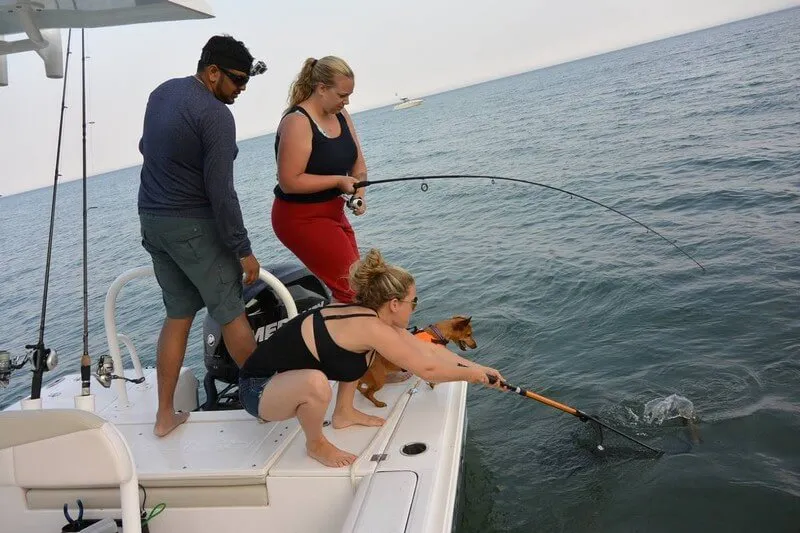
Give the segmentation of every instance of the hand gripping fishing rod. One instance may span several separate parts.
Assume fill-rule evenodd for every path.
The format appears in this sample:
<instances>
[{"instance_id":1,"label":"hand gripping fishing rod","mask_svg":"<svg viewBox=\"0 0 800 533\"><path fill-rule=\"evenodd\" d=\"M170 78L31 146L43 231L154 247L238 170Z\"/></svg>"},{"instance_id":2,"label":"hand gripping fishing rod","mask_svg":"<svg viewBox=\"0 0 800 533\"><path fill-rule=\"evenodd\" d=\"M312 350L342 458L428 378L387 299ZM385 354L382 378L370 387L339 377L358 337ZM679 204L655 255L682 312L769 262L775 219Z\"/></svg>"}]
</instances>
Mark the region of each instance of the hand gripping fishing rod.
<instances>
[{"instance_id":1,"label":"hand gripping fishing rod","mask_svg":"<svg viewBox=\"0 0 800 533\"><path fill-rule=\"evenodd\" d=\"M572 197L576 197L602 207L620 215L645 228L667 242L691 260L705 273L705 268L692 256L676 244L657 231L640 221L614 208L582 195L557 187L525 179L483 175L434 175L430 176L422 176L404 177L370 181L367 180L356 183L353 187L356 189L373 185L395 182L410 181L423 181L421 188L423 192L428 191L428 186L423 180L454 179L485 179L514 182L537 186L563 193Z\"/></svg>"},{"instance_id":2,"label":"hand gripping fishing rod","mask_svg":"<svg viewBox=\"0 0 800 533\"><path fill-rule=\"evenodd\" d=\"M538 394L503 381L499 383L504 389L534 400L572 415L578 418L583 422L590 422L594 424L598 434L600 443L596 446L598 451L604 451L603 442L602 427L610 431L643 447L659 456L663 455L663 451L655 448L635 438L623 433L599 420L577 409L558 402ZM486 374L491 384L495 384L498 380L494 375Z\"/></svg>"}]
</instances>

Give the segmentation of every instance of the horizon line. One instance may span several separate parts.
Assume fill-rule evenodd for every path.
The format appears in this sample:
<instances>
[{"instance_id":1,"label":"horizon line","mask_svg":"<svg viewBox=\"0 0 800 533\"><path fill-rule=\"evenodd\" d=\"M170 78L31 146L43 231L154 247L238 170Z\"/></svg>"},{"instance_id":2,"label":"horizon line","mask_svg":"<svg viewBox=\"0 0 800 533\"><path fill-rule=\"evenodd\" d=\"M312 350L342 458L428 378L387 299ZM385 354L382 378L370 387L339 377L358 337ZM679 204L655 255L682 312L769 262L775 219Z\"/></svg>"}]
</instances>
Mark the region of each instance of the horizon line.
<instances>
[{"instance_id":1,"label":"horizon line","mask_svg":"<svg viewBox=\"0 0 800 533\"><path fill-rule=\"evenodd\" d=\"M519 71L514 71L452 87L437 89L433 92L417 96L421 98L428 98L497 81L538 71L596 58L610 54L697 33L767 16L786 11L800 9L800 6L793 6L786 8L767 12L740 19L732 20L718 24L661 37L583 56L543 65L539 65ZM141 166L141 163L127 164L117 167L107 168L92 174L87 174L86 179L101 177L113 173ZM43 186L6 194L0 193L0 198L5 198L52 188L53 184L43 185ZM273 134L277 131L273 129L237 139L237 143L261 138ZM352 115L378 110L393 105L394 101L352 112ZM58 184L69 183L83 179L82 174L68 179L60 179Z\"/></svg>"}]
</instances>

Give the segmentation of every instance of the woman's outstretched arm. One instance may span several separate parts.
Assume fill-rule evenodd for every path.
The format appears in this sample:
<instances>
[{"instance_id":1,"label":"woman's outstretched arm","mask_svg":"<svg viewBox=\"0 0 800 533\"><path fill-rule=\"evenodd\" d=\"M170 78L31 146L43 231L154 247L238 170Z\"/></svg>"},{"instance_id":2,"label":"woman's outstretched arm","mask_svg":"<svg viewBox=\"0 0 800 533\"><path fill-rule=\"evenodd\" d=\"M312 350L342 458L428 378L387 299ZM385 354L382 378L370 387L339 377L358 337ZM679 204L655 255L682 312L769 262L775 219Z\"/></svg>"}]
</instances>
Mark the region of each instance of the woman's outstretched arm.
<instances>
[{"instance_id":1,"label":"woman's outstretched arm","mask_svg":"<svg viewBox=\"0 0 800 533\"><path fill-rule=\"evenodd\" d=\"M413 343L419 343L421 349L426 352L432 357L439 359L445 363L465 367L477 367L488 373L493 375L500 380L504 380L501 374L495 369L480 364L465 358L453 352L442 345L421 340L416 337L407 330L403 329L397 328L401 335L406 336L411 339Z\"/></svg>"},{"instance_id":2,"label":"woman's outstretched arm","mask_svg":"<svg viewBox=\"0 0 800 533\"><path fill-rule=\"evenodd\" d=\"M376 350L384 357L399 367L404 368L425 380L434 382L467 381L473 383L489 384L489 379L484 368L478 365L460 366L435 355L426 349L421 341L411 338L395 328L376 319L370 321L367 326L361 330L366 345Z\"/></svg>"}]
</instances>

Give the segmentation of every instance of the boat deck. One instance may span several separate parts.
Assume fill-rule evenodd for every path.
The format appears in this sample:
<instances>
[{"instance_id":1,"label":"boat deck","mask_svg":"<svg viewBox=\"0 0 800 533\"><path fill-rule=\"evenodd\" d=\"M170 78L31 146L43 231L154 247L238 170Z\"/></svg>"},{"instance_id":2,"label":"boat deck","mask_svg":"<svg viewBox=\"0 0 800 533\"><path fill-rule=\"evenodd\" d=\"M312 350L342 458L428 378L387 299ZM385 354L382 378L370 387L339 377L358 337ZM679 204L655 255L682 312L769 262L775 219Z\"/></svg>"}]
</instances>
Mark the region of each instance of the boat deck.
<instances>
[{"instance_id":1,"label":"boat deck","mask_svg":"<svg viewBox=\"0 0 800 533\"><path fill-rule=\"evenodd\" d=\"M141 487L146 488L148 507L163 501L171 511L159 517L153 532L180 530L187 523L207 525L206 510L215 508L219 527L226 531L231 522L268 531L340 531L354 509L359 509L359 498L388 498L386 511L397 511L398 502L391 503L396 491L405 486L415 501L430 507L425 513L414 513L409 503L401 505L410 521L408 531L428 531L431 524L450 521L465 427L465 383L438 384L434 390L415 376L403 383L388 384L376 394L388 407L378 408L357 392L354 407L367 413L388 418L383 427L353 426L337 430L328 425L322 430L333 444L360 457L352 467L328 468L307 456L304 436L296 419L279 422L262 423L242 410L214 411L193 411L187 422L162 439L152 434L158 391L154 369L145 369L145 383L128 386L129 408L118 406L115 389L91 388L96 397L96 414L112 422L124 436L132 452ZM120 503L116 488L73 488L31 489L26 492L27 509L51 514L55 522L64 503L81 498L90 517L115 516ZM81 389L77 374L45 384L42 393L43 408L73 408L73 394ZM176 406L188 411L196 406L197 381L190 370L183 369L176 394ZM361 480L376 478L368 496L356 494ZM423 442L426 450L416 455L401 452L405 445ZM386 475L404 471L409 478L396 486ZM360 517L361 529L355 526L351 531L362 531L366 518ZM332 401L325 419L330 420L333 408ZM313 512L301 513L306 504ZM7 409L20 409L19 402ZM368 523L381 518L375 514Z\"/></svg>"},{"instance_id":2,"label":"boat deck","mask_svg":"<svg viewBox=\"0 0 800 533\"><path fill-rule=\"evenodd\" d=\"M214 411L193 411L188 421L163 438L156 437L152 432L157 404L155 369L145 369L145 383L128 386L129 408L117 406L117 396L113 388L106 389L95 386L91 390L95 397L96 413L116 425L125 437L133 453L141 481L170 479L174 480L215 477L232 480L238 477L265 477L267 473L280 476L350 476L348 469L329 468L308 457L305 452L305 441L296 418L281 422L261 422L242 410ZM323 430L326 437L335 445L357 455L366 455L367 448L381 430L384 435L397 424L395 419L389 428L357 426L336 430L328 424ZM404 395L419 381L414 377L402 383L388 384L377 394L388 406L378 409L358 392L354 407L369 414L386 418ZM43 408L74 408L73 396L80 386L80 378L76 375L62 378L45 385L42 390ZM190 411L194 406L187 405L196 394L192 389L198 384L190 370L183 368L176 396L176 407ZM442 385L433 390L423 383L424 387L415 387L420 400L432 400L445 393L449 386ZM372 471L368 461L361 460L356 475L361 477ZM325 421L330 421L333 409L332 401ZM21 404L15 403L7 409L19 409ZM378 438L373 447L380 443Z\"/></svg>"}]
</instances>

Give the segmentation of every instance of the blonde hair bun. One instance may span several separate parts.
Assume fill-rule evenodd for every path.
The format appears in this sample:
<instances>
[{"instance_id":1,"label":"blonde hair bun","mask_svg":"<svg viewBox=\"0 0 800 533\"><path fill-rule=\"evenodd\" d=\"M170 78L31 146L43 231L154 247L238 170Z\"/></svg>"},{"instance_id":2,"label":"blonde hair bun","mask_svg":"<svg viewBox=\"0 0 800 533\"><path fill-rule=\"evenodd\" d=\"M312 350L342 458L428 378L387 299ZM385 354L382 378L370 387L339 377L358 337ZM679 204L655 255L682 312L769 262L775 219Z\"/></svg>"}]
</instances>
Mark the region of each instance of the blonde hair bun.
<instances>
[{"instance_id":1,"label":"blonde hair bun","mask_svg":"<svg viewBox=\"0 0 800 533\"><path fill-rule=\"evenodd\" d=\"M408 292L410 286L414 284L414 280L410 273L399 267L387 263L379 250L372 248L361 260L357 261L351 266L349 276L351 288L356 293L355 302L376 310L386 302L395 298L402 299Z\"/></svg>"}]
</instances>

